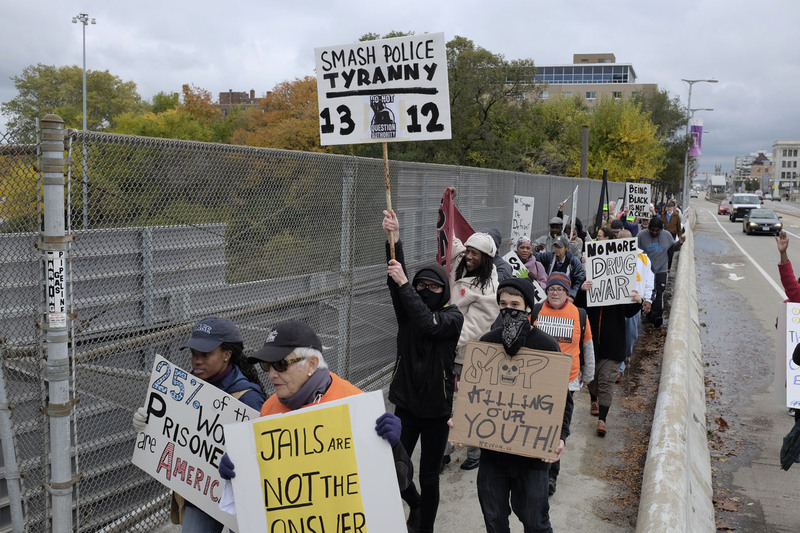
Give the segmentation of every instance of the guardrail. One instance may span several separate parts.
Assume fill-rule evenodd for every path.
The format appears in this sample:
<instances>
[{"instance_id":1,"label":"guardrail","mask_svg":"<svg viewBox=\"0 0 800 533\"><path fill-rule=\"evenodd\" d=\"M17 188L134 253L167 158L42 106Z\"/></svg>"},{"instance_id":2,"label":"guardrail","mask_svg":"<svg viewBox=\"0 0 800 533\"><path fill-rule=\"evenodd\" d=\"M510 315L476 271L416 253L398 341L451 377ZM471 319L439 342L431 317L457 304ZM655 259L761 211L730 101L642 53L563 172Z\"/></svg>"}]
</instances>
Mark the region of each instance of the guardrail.
<instances>
[{"instance_id":1,"label":"guardrail","mask_svg":"<svg viewBox=\"0 0 800 533\"><path fill-rule=\"evenodd\" d=\"M715 532L712 479L707 436L704 374L698 315L693 228L696 222L696 212L690 208L686 227L686 240L680 253L669 318L667 339L665 343L660 383L644 472L636 531L641 533L680 532Z\"/></svg>"}]
</instances>

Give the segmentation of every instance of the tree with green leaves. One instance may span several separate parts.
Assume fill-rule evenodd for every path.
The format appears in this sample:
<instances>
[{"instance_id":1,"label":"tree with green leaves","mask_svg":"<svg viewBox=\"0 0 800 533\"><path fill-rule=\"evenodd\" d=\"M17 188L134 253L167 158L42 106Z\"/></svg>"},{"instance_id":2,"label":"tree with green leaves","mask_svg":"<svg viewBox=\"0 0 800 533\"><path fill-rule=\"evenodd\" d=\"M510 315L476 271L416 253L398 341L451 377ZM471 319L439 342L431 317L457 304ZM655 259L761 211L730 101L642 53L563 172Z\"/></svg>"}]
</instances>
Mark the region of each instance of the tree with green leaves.
<instances>
[{"instance_id":1,"label":"tree with green leaves","mask_svg":"<svg viewBox=\"0 0 800 533\"><path fill-rule=\"evenodd\" d=\"M26 67L20 75L11 77L18 92L17 96L7 102L0 104L0 112L8 118L7 122L10 129L15 129L25 122L34 120L50 113L58 114L65 122L66 127L80 129L82 125L83 71L78 65L58 67L38 64ZM126 112L137 113L144 111L147 106L137 92L135 82L125 81L107 71L86 71L87 96L87 128L91 130L106 130L114 127L114 117Z\"/></svg>"},{"instance_id":2,"label":"tree with green leaves","mask_svg":"<svg viewBox=\"0 0 800 533\"><path fill-rule=\"evenodd\" d=\"M689 118L678 97L671 97L667 91L647 91L634 96L634 101L640 104L643 112L647 113L650 120L657 128L657 135L665 149L664 169L656 177L673 185L673 190L679 189L682 185L684 166L684 156L691 143L691 138L686 136L685 127Z\"/></svg>"}]
</instances>

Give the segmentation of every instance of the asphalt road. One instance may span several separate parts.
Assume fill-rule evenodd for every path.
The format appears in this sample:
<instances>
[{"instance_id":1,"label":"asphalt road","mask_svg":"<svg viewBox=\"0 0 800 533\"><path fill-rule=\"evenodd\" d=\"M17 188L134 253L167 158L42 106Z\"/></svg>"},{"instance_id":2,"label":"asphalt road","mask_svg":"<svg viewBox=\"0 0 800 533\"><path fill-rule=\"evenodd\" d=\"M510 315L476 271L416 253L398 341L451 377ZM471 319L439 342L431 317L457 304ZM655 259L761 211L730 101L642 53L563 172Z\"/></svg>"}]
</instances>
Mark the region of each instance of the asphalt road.
<instances>
[{"instance_id":1,"label":"asphalt road","mask_svg":"<svg viewBox=\"0 0 800 533\"><path fill-rule=\"evenodd\" d=\"M731 223L726 216L717 215L717 205L702 199L693 199L692 204L698 212L698 223L695 229L695 254L697 263L699 315L706 371L707 422L712 458L717 526L719 530L771 532L798 531L796 495L800 486L800 468L795 467L784 473L779 467L779 452L783 436L791 429L794 419L787 415L787 408L778 402L775 391L783 388L783 383L774 384L775 355L779 339L775 324L781 302L785 297L778 275L778 254L773 236L744 235L741 222ZM784 228L790 236L789 258L796 265L800 265L800 209L795 203L766 201L763 207L774 209L783 218Z\"/></svg>"}]
</instances>

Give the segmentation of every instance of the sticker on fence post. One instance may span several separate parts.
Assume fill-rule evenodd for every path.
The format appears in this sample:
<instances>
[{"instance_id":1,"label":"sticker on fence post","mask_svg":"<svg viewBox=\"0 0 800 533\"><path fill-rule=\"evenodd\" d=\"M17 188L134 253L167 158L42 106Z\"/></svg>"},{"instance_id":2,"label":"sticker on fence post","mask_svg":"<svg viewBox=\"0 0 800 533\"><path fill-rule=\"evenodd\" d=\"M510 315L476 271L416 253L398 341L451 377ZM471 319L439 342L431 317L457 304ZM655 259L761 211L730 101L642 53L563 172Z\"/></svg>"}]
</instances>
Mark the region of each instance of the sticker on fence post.
<instances>
[{"instance_id":1,"label":"sticker on fence post","mask_svg":"<svg viewBox=\"0 0 800 533\"><path fill-rule=\"evenodd\" d=\"M321 145L329 145L445 139L451 139L451 125L446 50L443 33L433 33L315 48L320 132Z\"/></svg>"},{"instance_id":2,"label":"sticker on fence post","mask_svg":"<svg viewBox=\"0 0 800 533\"><path fill-rule=\"evenodd\" d=\"M219 462L226 449L226 433L222 425L233 422L241 422L257 418L258 412L216 387L190 374L161 356L156 354L145 403L148 414L148 422L145 430L137 433L132 462L165 486L175 491L204 512L234 531L237 531L235 516L219 509L218 505L224 484L218 472Z\"/></svg>"},{"instance_id":3,"label":"sticker on fence post","mask_svg":"<svg viewBox=\"0 0 800 533\"><path fill-rule=\"evenodd\" d=\"M47 273L47 286L46 290L47 312L47 322L50 327L59 328L65 328L67 325L67 318L65 298L65 260L63 251L48 251L45 256Z\"/></svg>"},{"instance_id":4,"label":"sticker on fence post","mask_svg":"<svg viewBox=\"0 0 800 533\"><path fill-rule=\"evenodd\" d=\"M587 279L592 281L592 288L587 291L587 306L591 307L632 303L631 298L632 292L635 288L636 278L635 274L638 250L637 239L633 238L587 242L585 248L585 268Z\"/></svg>"},{"instance_id":5,"label":"sticker on fence post","mask_svg":"<svg viewBox=\"0 0 800 533\"><path fill-rule=\"evenodd\" d=\"M502 345L471 340L467 345L463 368L454 407L453 424L449 437L451 441L516 455L548 459L556 459L565 408L572 357L563 353L533 350L523 348L513 357L506 354Z\"/></svg>"},{"instance_id":6,"label":"sticker on fence post","mask_svg":"<svg viewBox=\"0 0 800 533\"><path fill-rule=\"evenodd\" d=\"M531 231L534 209L534 197L514 195L513 203L511 234L512 246L516 246L517 241L521 237L526 237L531 239Z\"/></svg>"},{"instance_id":7,"label":"sticker on fence post","mask_svg":"<svg viewBox=\"0 0 800 533\"><path fill-rule=\"evenodd\" d=\"M229 440L228 453L236 467L236 476L232 481L239 531L300 532L355 532L403 533L407 530L390 445L375 433L375 421L385 411L382 394L376 391L263 418L244 424L225 425L225 433Z\"/></svg>"}]
</instances>

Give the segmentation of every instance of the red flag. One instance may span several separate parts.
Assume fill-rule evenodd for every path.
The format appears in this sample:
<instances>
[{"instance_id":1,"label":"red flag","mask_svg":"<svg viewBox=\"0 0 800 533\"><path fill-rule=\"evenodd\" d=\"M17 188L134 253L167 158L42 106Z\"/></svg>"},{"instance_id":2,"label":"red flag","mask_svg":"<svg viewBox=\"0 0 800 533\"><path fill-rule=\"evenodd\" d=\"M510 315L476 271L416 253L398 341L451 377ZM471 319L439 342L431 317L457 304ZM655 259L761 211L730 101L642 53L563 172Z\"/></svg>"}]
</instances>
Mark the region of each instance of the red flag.
<instances>
[{"instance_id":1,"label":"red flag","mask_svg":"<svg viewBox=\"0 0 800 533\"><path fill-rule=\"evenodd\" d=\"M437 262L445 267L449 274L450 271L450 262L452 244L454 236L464 242L475 232L453 203L450 188L448 186L442 198L438 214L437 229Z\"/></svg>"}]
</instances>

